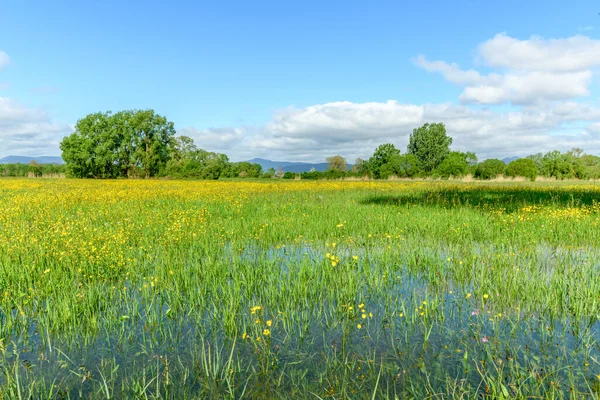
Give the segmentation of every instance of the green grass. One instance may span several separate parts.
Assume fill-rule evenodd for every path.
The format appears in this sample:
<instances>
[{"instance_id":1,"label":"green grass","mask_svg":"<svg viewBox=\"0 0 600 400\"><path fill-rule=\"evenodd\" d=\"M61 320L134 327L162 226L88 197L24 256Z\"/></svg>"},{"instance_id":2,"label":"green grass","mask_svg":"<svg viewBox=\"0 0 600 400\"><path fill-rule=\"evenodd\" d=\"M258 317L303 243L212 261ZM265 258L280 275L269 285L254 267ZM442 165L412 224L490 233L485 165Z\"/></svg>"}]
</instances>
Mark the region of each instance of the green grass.
<instances>
[{"instance_id":1,"label":"green grass","mask_svg":"<svg viewBox=\"0 0 600 400\"><path fill-rule=\"evenodd\" d=\"M600 187L593 185L562 183L463 184L442 182L237 182L0 180L0 393L6 398L439 398L596 398L600 390L600 270Z\"/></svg>"}]
</instances>

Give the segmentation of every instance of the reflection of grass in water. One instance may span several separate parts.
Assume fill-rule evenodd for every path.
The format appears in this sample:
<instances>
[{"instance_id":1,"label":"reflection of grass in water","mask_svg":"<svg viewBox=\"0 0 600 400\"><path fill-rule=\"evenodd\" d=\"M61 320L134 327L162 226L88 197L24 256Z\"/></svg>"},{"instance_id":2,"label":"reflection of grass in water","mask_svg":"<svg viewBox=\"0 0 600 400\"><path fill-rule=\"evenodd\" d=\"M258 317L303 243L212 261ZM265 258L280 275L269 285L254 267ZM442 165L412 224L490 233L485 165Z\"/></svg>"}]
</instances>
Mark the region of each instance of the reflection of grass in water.
<instances>
[{"instance_id":1,"label":"reflection of grass in water","mask_svg":"<svg viewBox=\"0 0 600 400\"><path fill-rule=\"evenodd\" d=\"M600 284L598 280L598 189L593 186L562 187L544 184L460 185L441 182L377 183L349 182L294 182L273 184L217 182L109 182L5 180L0 197L0 298L4 396L38 397L49 392L88 397L151 396L178 398L232 393L232 397L423 397L444 393L449 397L538 395L565 396L572 390L590 394L597 390Z\"/></svg>"}]
</instances>

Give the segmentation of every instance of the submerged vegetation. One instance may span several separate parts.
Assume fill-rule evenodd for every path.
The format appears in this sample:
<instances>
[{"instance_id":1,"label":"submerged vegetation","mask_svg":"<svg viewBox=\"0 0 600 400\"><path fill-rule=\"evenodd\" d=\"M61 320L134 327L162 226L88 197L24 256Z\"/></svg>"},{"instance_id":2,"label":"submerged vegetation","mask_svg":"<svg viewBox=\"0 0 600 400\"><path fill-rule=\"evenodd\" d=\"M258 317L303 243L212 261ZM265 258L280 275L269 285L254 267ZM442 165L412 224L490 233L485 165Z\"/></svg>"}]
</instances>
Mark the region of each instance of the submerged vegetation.
<instances>
[{"instance_id":1,"label":"submerged vegetation","mask_svg":"<svg viewBox=\"0 0 600 400\"><path fill-rule=\"evenodd\" d=\"M505 398L546 397L595 398L600 391L600 234L600 185L576 183L495 183L294 181L235 182L19 180L0 180L0 394L6 398L391 398Z\"/></svg>"}]
</instances>

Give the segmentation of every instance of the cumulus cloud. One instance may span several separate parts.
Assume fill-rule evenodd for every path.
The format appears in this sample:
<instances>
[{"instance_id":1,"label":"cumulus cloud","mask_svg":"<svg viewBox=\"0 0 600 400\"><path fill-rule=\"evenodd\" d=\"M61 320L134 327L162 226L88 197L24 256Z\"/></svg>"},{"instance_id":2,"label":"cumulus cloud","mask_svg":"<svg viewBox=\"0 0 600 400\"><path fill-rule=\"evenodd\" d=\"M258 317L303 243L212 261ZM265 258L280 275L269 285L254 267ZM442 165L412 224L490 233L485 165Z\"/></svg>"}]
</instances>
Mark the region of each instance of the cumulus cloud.
<instances>
[{"instance_id":1,"label":"cumulus cloud","mask_svg":"<svg viewBox=\"0 0 600 400\"><path fill-rule=\"evenodd\" d=\"M229 127L221 128L210 128L201 130L193 127L186 127L177 131L179 135L187 136L193 139L195 143L199 148L208 149L213 151L228 152L236 144L243 140L246 133L246 128L240 128Z\"/></svg>"},{"instance_id":2,"label":"cumulus cloud","mask_svg":"<svg viewBox=\"0 0 600 400\"><path fill-rule=\"evenodd\" d=\"M392 142L404 152L413 129L427 122L443 122L453 139L453 149L465 151L475 151L480 158L515 156L524 156L534 152L546 152L554 149L567 150L573 147L580 147L590 152L600 153L600 138L590 137L590 131L600 119L600 109L572 102L558 103L551 107L526 107L516 110L500 112L488 109L475 109L466 105L455 105L450 103L417 105L405 104L390 100L386 102L370 102L364 103L336 102L310 106L305 108L286 108L275 113L271 121L260 129L242 131L235 140L229 141L228 153L235 160L249 159L256 156L297 161L323 161L328 156L339 154L352 161L358 157L364 158L369 156L380 143ZM588 129L570 130L570 123L587 121L591 124Z\"/></svg>"},{"instance_id":3,"label":"cumulus cloud","mask_svg":"<svg viewBox=\"0 0 600 400\"><path fill-rule=\"evenodd\" d=\"M461 85L478 85L483 83L486 81L491 82L495 81L499 83L502 79L501 75L493 74L485 78L478 72L472 69L468 70L462 70L458 64L454 63L449 63L442 61L429 61L424 55L420 55L413 61L416 65L428 71L441 73L445 79L453 83Z\"/></svg>"},{"instance_id":4,"label":"cumulus cloud","mask_svg":"<svg viewBox=\"0 0 600 400\"><path fill-rule=\"evenodd\" d=\"M521 40L510 37L503 33L481 44L478 50L479 54L485 63L490 66L520 70L561 72L572 72L586 70L600 66L600 41L579 35L564 39L544 39L540 37L534 36L527 40Z\"/></svg>"},{"instance_id":5,"label":"cumulus cloud","mask_svg":"<svg viewBox=\"0 0 600 400\"><path fill-rule=\"evenodd\" d=\"M441 61L430 61L421 54L415 60L415 64L425 70L442 74L447 81L465 87L459 99L463 104L501 104L508 103L523 105L553 101L562 101L589 96L593 70L600 66L600 41L583 36L576 36L565 39L553 39L547 40L537 37L533 37L527 40L521 40L509 37L505 34L500 34L478 46L478 57L488 66L501 69L501 71L484 75L473 69L463 70L458 64Z\"/></svg>"},{"instance_id":6,"label":"cumulus cloud","mask_svg":"<svg viewBox=\"0 0 600 400\"><path fill-rule=\"evenodd\" d=\"M483 82L479 85L467 87L459 97L460 101L464 103L500 104L511 102L518 105L534 103L540 101L554 101L587 96L591 93L588 88L591 80L591 72L586 70L581 72L564 73L534 72L519 74L508 74L499 79L492 79Z\"/></svg>"},{"instance_id":7,"label":"cumulus cloud","mask_svg":"<svg viewBox=\"0 0 600 400\"><path fill-rule=\"evenodd\" d=\"M11 155L25 155L29 156L48 155L55 155L60 153L59 144L63 137L74 129L71 125L55 123L46 111L26 107L11 99L0 97L0 157Z\"/></svg>"},{"instance_id":8,"label":"cumulus cloud","mask_svg":"<svg viewBox=\"0 0 600 400\"><path fill-rule=\"evenodd\" d=\"M409 104L402 104L391 100L384 103L370 102L363 103L337 102L310 106L302 109L288 108L280 111L275 114L272 121L266 127L266 131L272 133L274 137L281 135L286 137L322 139L323 133L327 132L326 136L331 142L346 141L350 137L354 139L376 138L388 135L392 132L403 129L422 119L423 115L422 107Z\"/></svg>"},{"instance_id":9,"label":"cumulus cloud","mask_svg":"<svg viewBox=\"0 0 600 400\"><path fill-rule=\"evenodd\" d=\"M416 65L428 71L441 74L446 80L463 88L459 97L440 104L411 104L391 100L384 102L358 102L339 101L300 107L286 107L275 112L270 120L261 126L247 127L222 127L203 129L188 127L178 130L178 134L193 137L198 147L227 154L233 160L246 160L257 157L279 160L320 162L338 153L352 163L357 157L368 158L381 143L392 142L404 152L413 129L427 122L443 122L453 140L453 149L475 151L480 158L520 156L557 149L563 151L579 146L591 154L600 154L600 107L588 98L586 103L581 99L590 95L595 69L600 66L600 41L581 36L564 39L545 39L534 37L522 41L500 33L478 47L477 58L488 68L484 71L462 68L457 64L444 61L430 61L424 55L413 59ZM10 154L34 155L59 154L58 144L64 135L72 132L72 126L56 123L47 112L22 105L13 100L0 97L0 157ZM4 60L0 51L0 68L9 61Z\"/></svg>"},{"instance_id":10,"label":"cumulus cloud","mask_svg":"<svg viewBox=\"0 0 600 400\"><path fill-rule=\"evenodd\" d=\"M600 122L597 123L588 125L586 129L587 133L591 135L595 135L600 136Z\"/></svg>"}]
</instances>

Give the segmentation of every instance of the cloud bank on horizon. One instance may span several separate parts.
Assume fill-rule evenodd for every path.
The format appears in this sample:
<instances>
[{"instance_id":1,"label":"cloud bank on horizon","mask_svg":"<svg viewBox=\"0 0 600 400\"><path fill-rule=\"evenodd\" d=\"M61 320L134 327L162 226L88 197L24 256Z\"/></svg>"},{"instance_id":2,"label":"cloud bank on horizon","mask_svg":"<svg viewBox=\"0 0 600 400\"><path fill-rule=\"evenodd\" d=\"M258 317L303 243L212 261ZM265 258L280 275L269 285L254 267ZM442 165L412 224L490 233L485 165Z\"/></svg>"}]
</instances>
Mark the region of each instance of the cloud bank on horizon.
<instances>
[{"instance_id":1,"label":"cloud bank on horizon","mask_svg":"<svg viewBox=\"0 0 600 400\"><path fill-rule=\"evenodd\" d=\"M458 98L449 98L445 103L408 104L393 100L382 102L352 102L343 100L301 107L290 106L275 111L269 121L259 126L235 126L204 129L192 126L178 127L178 134L193 137L199 147L228 154L232 160L243 160L255 157L320 162L330 155L339 154L351 161L358 157L367 158L380 143L391 142L404 150L412 130L426 122L444 122L453 140L453 149L475 151L480 158L520 156L557 149L583 148L587 153L600 154L600 106L592 88L600 65L600 41L581 35L565 38L549 39L533 36L527 39L518 39L501 32L478 46L473 62L476 67L465 69L450 60L430 60L431 55L416 55L411 61L430 75L428 79L438 79L438 74L450 85L455 85L462 90ZM59 155L58 145L64 135L72 131L74 121L56 122L49 113L41 109L30 108L11 98L3 97L0 91L0 155ZM0 90L2 81L2 71L11 61L9 55L0 50Z\"/></svg>"}]
</instances>

